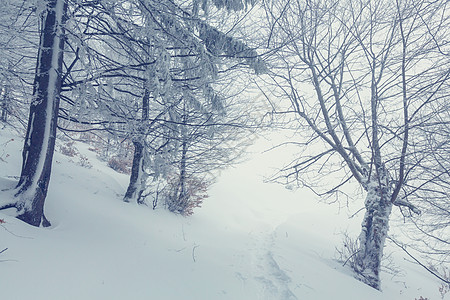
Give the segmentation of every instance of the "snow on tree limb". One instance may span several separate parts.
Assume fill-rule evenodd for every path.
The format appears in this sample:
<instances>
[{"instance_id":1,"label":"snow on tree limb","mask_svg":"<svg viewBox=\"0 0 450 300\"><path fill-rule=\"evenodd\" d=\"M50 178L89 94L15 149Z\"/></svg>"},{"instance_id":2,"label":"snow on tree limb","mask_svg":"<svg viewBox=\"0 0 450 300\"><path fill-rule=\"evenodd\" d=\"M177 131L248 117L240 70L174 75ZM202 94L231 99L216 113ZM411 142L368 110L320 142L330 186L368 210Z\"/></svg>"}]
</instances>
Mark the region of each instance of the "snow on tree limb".
<instances>
[{"instance_id":1,"label":"snow on tree limb","mask_svg":"<svg viewBox=\"0 0 450 300\"><path fill-rule=\"evenodd\" d=\"M225 54L227 57L232 58L243 59L247 65L251 68L258 74L263 74L268 72L267 66L254 49L252 49L243 42L227 35L215 28L202 21L198 20L197 24L199 32L199 37L204 41L206 49L214 55L218 55Z\"/></svg>"},{"instance_id":2,"label":"snow on tree limb","mask_svg":"<svg viewBox=\"0 0 450 300\"><path fill-rule=\"evenodd\" d=\"M211 3L210 2L219 9L225 9L229 11L238 11L242 10L247 9L249 5L254 6L255 5L257 0L194 0L193 3L193 10L195 15L198 11L200 7L203 11L207 12L208 11L208 7Z\"/></svg>"},{"instance_id":3,"label":"snow on tree limb","mask_svg":"<svg viewBox=\"0 0 450 300\"><path fill-rule=\"evenodd\" d=\"M401 199L397 199L392 203L396 206L402 207L401 206L409 208L411 211L418 215L422 214L421 213L421 210L416 207L416 206L409 202L405 200Z\"/></svg>"}]
</instances>

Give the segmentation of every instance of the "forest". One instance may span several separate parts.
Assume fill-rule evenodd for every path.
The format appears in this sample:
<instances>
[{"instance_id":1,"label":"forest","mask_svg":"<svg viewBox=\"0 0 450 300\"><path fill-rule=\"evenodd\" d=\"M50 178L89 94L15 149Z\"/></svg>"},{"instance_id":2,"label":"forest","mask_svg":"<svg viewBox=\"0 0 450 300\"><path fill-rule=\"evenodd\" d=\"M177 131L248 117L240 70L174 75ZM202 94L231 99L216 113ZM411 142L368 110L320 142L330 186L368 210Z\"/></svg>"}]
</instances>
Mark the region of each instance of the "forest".
<instances>
[{"instance_id":1,"label":"forest","mask_svg":"<svg viewBox=\"0 0 450 300\"><path fill-rule=\"evenodd\" d=\"M383 288L380 276L387 243L395 245L426 272L441 282L444 289L450 290L450 2L446 0L378 0L2 0L0 21L0 136L8 130L22 137L21 164L15 166L18 174L12 187L0 189L0 222L4 212L34 227L53 227L52 219L46 212L46 199L52 188L55 153L80 157L80 163L89 168L89 159L79 154L74 142L82 142L111 168L127 177L127 186L120 198L124 203L164 210L190 219L208 200L208 193L222 172L239 164L254 141L268 133L289 132L279 143L265 150L283 158L288 148L295 153L285 164L279 165L267 180L292 190L308 189L322 202L345 207L349 202L358 204L361 223L358 236L345 235L338 252L343 263L350 267L356 279L377 290ZM5 159L5 143L0 145L0 169Z\"/></svg>"}]
</instances>

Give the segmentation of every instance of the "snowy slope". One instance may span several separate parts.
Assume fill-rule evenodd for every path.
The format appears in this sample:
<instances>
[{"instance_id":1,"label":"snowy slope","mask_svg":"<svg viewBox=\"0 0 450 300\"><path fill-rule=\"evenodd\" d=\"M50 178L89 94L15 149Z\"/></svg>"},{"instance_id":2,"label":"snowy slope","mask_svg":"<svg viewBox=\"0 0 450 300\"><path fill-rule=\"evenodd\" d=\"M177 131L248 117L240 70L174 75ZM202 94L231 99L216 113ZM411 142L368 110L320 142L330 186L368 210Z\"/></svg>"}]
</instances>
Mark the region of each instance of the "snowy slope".
<instances>
[{"instance_id":1,"label":"snowy slope","mask_svg":"<svg viewBox=\"0 0 450 300\"><path fill-rule=\"evenodd\" d=\"M9 248L0 255L0 299L156 299L208 300L221 299L241 300L272 299L342 300L353 299L413 300L422 296L432 300L441 299L438 289L439 283L416 266L404 260L396 249L386 249L402 269L400 275L383 274L383 292L376 291L355 280L347 269L334 260L336 247L341 244L341 231L358 232L360 222L356 218L349 220L344 213L339 214L336 206L319 204L309 192L300 190L293 192L276 185L263 184L260 175L268 171L267 164L274 161L273 154L254 154L249 161L223 172L203 207L189 218L174 215L162 209L155 210L121 202L129 178L108 168L105 163L98 161L87 145L77 143L80 153L87 156L92 168L79 167L77 159L56 154L52 179L46 205L46 213L53 226L47 229L31 227L10 216L11 212L0 210L0 219L7 221L0 227L0 251ZM12 187L20 170L21 139L4 130L0 130L0 188ZM6 197L7 192L2 192L0 197Z\"/></svg>"}]
</instances>

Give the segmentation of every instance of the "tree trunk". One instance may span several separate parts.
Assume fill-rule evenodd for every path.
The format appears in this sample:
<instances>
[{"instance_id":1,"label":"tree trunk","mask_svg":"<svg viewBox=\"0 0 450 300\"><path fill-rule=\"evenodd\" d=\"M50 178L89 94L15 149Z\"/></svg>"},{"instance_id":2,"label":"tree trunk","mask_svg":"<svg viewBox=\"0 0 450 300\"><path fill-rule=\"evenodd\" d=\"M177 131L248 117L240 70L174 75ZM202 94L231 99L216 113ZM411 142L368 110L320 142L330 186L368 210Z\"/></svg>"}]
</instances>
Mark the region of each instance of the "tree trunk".
<instances>
[{"instance_id":1,"label":"tree trunk","mask_svg":"<svg viewBox=\"0 0 450 300\"><path fill-rule=\"evenodd\" d=\"M145 150L145 141L146 133L147 129L145 127L149 118L149 106L150 92L146 83L144 89L144 94L142 100L142 123L139 132L138 140L133 140L134 149L134 153L131 173L130 180L126 193L123 200L125 202L130 202L136 200L138 204L143 204L144 202L142 195L146 187L147 175L145 171Z\"/></svg>"},{"instance_id":2,"label":"tree trunk","mask_svg":"<svg viewBox=\"0 0 450 300\"><path fill-rule=\"evenodd\" d=\"M55 143L59 105L60 99L62 66L64 43L64 24L67 7L66 0L47 0L47 10L42 13L42 25L33 94L23 152L23 161L20 179L16 189L17 191L15 195L17 200L16 207L18 211L18 218L33 226L49 226L50 224L44 216L44 204L49 184Z\"/></svg>"},{"instance_id":3,"label":"tree trunk","mask_svg":"<svg viewBox=\"0 0 450 300\"><path fill-rule=\"evenodd\" d=\"M133 141L134 149L134 153L131 173L130 180L126 193L124 197L124 202L130 202L135 200L139 203L143 203L142 196L145 186L146 176L144 168L144 144L138 141Z\"/></svg>"},{"instance_id":4,"label":"tree trunk","mask_svg":"<svg viewBox=\"0 0 450 300\"><path fill-rule=\"evenodd\" d=\"M1 115L0 119L2 122L6 122L7 120L8 111L9 97L9 90L7 86L5 86L2 95L1 111Z\"/></svg>"},{"instance_id":5,"label":"tree trunk","mask_svg":"<svg viewBox=\"0 0 450 300\"><path fill-rule=\"evenodd\" d=\"M376 289L380 290L380 272L381 262L383 254L383 250L389 227L389 217L392 210L392 206L389 188L387 184L374 181L368 185L368 192L365 203L366 212L362 224L362 231L359 237L359 247L356 262L356 271L360 276L362 281Z\"/></svg>"},{"instance_id":6,"label":"tree trunk","mask_svg":"<svg viewBox=\"0 0 450 300\"><path fill-rule=\"evenodd\" d=\"M182 148L182 155L180 165L180 175L178 200L179 206L181 206L184 210L187 203L184 203L187 201L186 196L186 186L185 188L186 180L186 173L187 145L187 141L185 137L183 137Z\"/></svg>"}]
</instances>

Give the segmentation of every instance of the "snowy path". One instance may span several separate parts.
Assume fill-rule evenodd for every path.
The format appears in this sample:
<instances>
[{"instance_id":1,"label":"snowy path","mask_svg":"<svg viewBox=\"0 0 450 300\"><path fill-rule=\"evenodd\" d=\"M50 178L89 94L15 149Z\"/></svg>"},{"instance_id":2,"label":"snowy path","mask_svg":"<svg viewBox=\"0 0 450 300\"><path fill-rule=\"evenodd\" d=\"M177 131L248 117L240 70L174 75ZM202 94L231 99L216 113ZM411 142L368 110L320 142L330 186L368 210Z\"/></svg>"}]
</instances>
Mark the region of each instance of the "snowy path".
<instances>
[{"instance_id":1,"label":"snowy path","mask_svg":"<svg viewBox=\"0 0 450 300\"><path fill-rule=\"evenodd\" d=\"M215 215L214 219L216 223L231 224L240 231L247 230L247 234L241 243L241 251L235 255L234 260L235 275L241 282L244 290L253 291L251 299L266 300L293 300L298 299L290 289L291 278L279 267L275 253L276 228L284 222L292 214L298 212L297 208L287 209L287 202L297 201L295 195L281 186L272 184L265 184L261 175L262 161L254 159L235 169L227 170L220 178L220 182L211 189L211 199L227 199L227 208L234 214L225 216L221 215L222 208L206 202L204 210L197 211L201 215L206 211L210 214ZM277 202L281 205L275 208L273 202ZM256 207L254 202L259 203Z\"/></svg>"},{"instance_id":2,"label":"snowy path","mask_svg":"<svg viewBox=\"0 0 450 300\"><path fill-rule=\"evenodd\" d=\"M274 237L274 233L264 232L253 232L249 234L249 248L251 257L252 273L259 286L259 292L258 299L267 300L292 300L299 299L290 291L288 284L292 281L289 277L279 266L274 257L273 248L275 244Z\"/></svg>"},{"instance_id":3,"label":"snowy path","mask_svg":"<svg viewBox=\"0 0 450 300\"><path fill-rule=\"evenodd\" d=\"M242 281L243 289L257 291L253 294L257 300L294 300L298 299L292 292L289 287L289 283L291 283L291 279L280 267L274 257L273 248L275 244L273 231L259 231L248 233L248 240L244 247L245 251L235 255L236 264L235 265L235 271L236 277Z\"/></svg>"}]
</instances>

